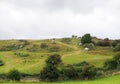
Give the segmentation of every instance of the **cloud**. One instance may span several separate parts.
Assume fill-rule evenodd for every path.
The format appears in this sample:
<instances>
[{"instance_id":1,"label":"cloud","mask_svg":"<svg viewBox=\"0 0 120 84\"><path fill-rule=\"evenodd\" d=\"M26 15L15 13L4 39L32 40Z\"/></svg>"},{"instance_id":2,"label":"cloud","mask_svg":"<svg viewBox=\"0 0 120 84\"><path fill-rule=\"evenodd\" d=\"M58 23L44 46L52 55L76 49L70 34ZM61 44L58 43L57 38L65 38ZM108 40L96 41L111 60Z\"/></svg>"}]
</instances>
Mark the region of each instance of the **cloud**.
<instances>
[{"instance_id":1,"label":"cloud","mask_svg":"<svg viewBox=\"0 0 120 84\"><path fill-rule=\"evenodd\" d=\"M19 39L23 38L28 39L37 39L46 38L63 37L70 36L74 34L80 36L86 33L90 33L94 36L97 36L103 38L107 37L112 38L119 38L120 34L119 32L120 30L119 28L120 26L119 22L120 18L120 1L118 0L33 0L0 0L0 39Z\"/></svg>"}]
</instances>

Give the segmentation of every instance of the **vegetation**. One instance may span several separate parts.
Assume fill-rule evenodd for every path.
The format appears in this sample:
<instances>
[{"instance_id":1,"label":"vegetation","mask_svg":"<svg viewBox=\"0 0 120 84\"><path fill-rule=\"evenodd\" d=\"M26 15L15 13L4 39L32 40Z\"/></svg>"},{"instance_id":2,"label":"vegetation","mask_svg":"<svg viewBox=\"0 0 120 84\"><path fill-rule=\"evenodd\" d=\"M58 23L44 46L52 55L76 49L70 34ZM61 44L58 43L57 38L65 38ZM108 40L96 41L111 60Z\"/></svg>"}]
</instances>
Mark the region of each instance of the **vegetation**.
<instances>
[{"instance_id":1,"label":"vegetation","mask_svg":"<svg viewBox=\"0 0 120 84\"><path fill-rule=\"evenodd\" d=\"M9 72L7 77L9 77L7 78L13 81L20 81L21 75L19 71L15 69L14 69Z\"/></svg>"},{"instance_id":2,"label":"vegetation","mask_svg":"<svg viewBox=\"0 0 120 84\"><path fill-rule=\"evenodd\" d=\"M1 40L0 43L0 60L1 58L0 65L0 78L2 78L2 80L7 80L7 78L13 81L18 81L20 80L22 75L22 80L23 80L30 77L30 79L32 78L36 80L37 80L38 76L40 80L43 81L51 82L55 81L82 80L89 80L112 75L112 73L115 73L120 70L120 54L115 55L115 54L120 51L114 52L112 52L116 49L118 49L119 43L118 41L115 43L116 40L104 39L99 39L91 37L90 34L86 36L86 34L81 38L73 35L71 38L54 39L38 40ZM87 47L91 49L90 51L86 52L84 51L84 47ZM16 79L11 77L10 74L11 73L17 78L18 75L20 79ZM79 45L80 41L82 42L83 38L84 40L81 46ZM103 45L97 45L101 40L102 44ZM19 73L16 75L14 75L13 72L16 73L14 74ZM13 70L14 68L18 70ZM87 37L87 42L86 40ZM109 47L112 46L111 48Z\"/></svg>"},{"instance_id":3,"label":"vegetation","mask_svg":"<svg viewBox=\"0 0 120 84\"><path fill-rule=\"evenodd\" d=\"M90 34L84 34L86 35L82 36L81 41L82 44L89 43L93 42L92 41L92 38Z\"/></svg>"},{"instance_id":4,"label":"vegetation","mask_svg":"<svg viewBox=\"0 0 120 84\"><path fill-rule=\"evenodd\" d=\"M40 79L43 81L48 81L46 82L51 81L57 81L59 76L59 70L57 68L58 64L62 63L61 62L60 55L58 54L54 54L50 56L46 61L46 65L40 73Z\"/></svg>"}]
</instances>

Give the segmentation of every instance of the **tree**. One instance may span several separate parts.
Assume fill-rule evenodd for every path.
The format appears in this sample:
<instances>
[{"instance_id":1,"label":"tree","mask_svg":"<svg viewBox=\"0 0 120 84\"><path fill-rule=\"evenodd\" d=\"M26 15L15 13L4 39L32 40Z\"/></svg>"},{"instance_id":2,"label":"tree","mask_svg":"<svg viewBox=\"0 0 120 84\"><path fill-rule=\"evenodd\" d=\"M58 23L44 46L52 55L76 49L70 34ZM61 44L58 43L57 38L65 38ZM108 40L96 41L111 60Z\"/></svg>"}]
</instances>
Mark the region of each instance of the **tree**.
<instances>
[{"instance_id":1,"label":"tree","mask_svg":"<svg viewBox=\"0 0 120 84\"><path fill-rule=\"evenodd\" d=\"M84 34L86 35L82 36L81 41L82 44L89 43L91 43L92 38L90 34Z\"/></svg>"},{"instance_id":2,"label":"tree","mask_svg":"<svg viewBox=\"0 0 120 84\"><path fill-rule=\"evenodd\" d=\"M59 70L57 68L60 63L61 63L61 59L59 54L54 54L49 57L48 58L46 61L46 67L44 67L42 71L40 73L40 79L43 81L57 81L59 76Z\"/></svg>"}]
</instances>

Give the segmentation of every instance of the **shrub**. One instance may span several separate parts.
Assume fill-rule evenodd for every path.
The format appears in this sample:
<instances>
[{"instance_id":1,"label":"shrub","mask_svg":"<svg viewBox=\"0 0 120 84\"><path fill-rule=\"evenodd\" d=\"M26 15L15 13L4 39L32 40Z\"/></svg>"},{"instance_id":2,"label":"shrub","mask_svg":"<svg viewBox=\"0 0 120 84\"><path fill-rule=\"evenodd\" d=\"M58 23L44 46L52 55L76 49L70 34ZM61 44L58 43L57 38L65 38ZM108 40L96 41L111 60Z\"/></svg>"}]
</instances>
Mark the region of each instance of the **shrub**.
<instances>
[{"instance_id":1,"label":"shrub","mask_svg":"<svg viewBox=\"0 0 120 84\"><path fill-rule=\"evenodd\" d=\"M117 44L114 49L115 52L120 51L120 44Z\"/></svg>"},{"instance_id":2,"label":"shrub","mask_svg":"<svg viewBox=\"0 0 120 84\"><path fill-rule=\"evenodd\" d=\"M70 38L62 38L61 42L68 44L70 44L72 39Z\"/></svg>"},{"instance_id":3,"label":"shrub","mask_svg":"<svg viewBox=\"0 0 120 84\"><path fill-rule=\"evenodd\" d=\"M59 77L59 70L55 67L51 66L47 66L44 68L43 69L40 73L40 79L43 81L50 82L57 81Z\"/></svg>"},{"instance_id":4,"label":"shrub","mask_svg":"<svg viewBox=\"0 0 120 84\"><path fill-rule=\"evenodd\" d=\"M113 60L115 60L119 66L120 64L120 52L116 54L113 58Z\"/></svg>"},{"instance_id":5,"label":"shrub","mask_svg":"<svg viewBox=\"0 0 120 84\"><path fill-rule=\"evenodd\" d=\"M85 43L91 43L92 38L90 34L84 34L86 35L82 36L81 41L81 42L84 46Z\"/></svg>"},{"instance_id":6,"label":"shrub","mask_svg":"<svg viewBox=\"0 0 120 84\"><path fill-rule=\"evenodd\" d=\"M11 70L9 71L11 72L9 72L7 77L9 77L7 78L13 81L20 81L21 77L21 75L19 71L15 69Z\"/></svg>"},{"instance_id":7,"label":"shrub","mask_svg":"<svg viewBox=\"0 0 120 84\"><path fill-rule=\"evenodd\" d=\"M52 54L54 55L50 55L46 61L46 63L47 65L56 66L61 63L61 56L58 54Z\"/></svg>"},{"instance_id":8,"label":"shrub","mask_svg":"<svg viewBox=\"0 0 120 84\"><path fill-rule=\"evenodd\" d=\"M16 55L22 57L28 57L30 55L26 53L13 53Z\"/></svg>"},{"instance_id":9,"label":"shrub","mask_svg":"<svg viewBox=\"0 0 120 84\"><path fill-rule=\"evenodd\" d=\"M4 64L4 63L1 59L0 61L0 66L3 66Z\"/></svg>"},{"instance_id":10,"label":"shrub","mask_svg":"<svg viewBox=\"0 0 120 84\"><path fill-rule=\"evenodd\" d=\"M70 65L65 66L63 69L62 67L61 73L63 77L62 78L63 80L68 79L78 79L79 75L78 76L77 70L74 66Z\"/></svg>"},{"instance_id":11,"label":"shrub","mask_svg":"<svg viewBox=\"0 0 120 84\"><path fill-rule=\"evenodd\" d=\"M72 65L77 66L84 66L89 65L89 63L85 61L78 63Z\"/></svg>"},{"instance_id":12,"label":"shrub","mask_svg":"<svg viewBox=\"0 0 120 84\"><path fill-rule=\"evenodd\" d=\"M106 38L106 39L98 41L96 44L98 46L106 46L104 47L109 46L111 45L111 44L108 38Z\"/></svg>"},{"instance_id":13,"label":"shrub","mask_svg":"<svg viewBox=\"0 0 120 84\"><path fill-rule=\"evenodd\" d=\"M87 43L82 46L85 48L86 48L86 47L90 49L94 49L95 47L96 46L92 43L87 44Z\"/></svg>"},{"instance_id":14,"label":"shrub","mask_svg":"<svg viewBox=\"0 0 120 84\"><path fill-rule=\"evenodd\" d=\"M84 66L82 69L81 75L81 79L85 79L86 80L95 78L95 76L97 72L96 68L92 65L86 65L88 66Z\"/></svg>"},{"instance_id":15,"label":"shrub","mask_svg":"<svg viewBox=\"0 0 120 84\"><path fill-rule=\"evenodd\" d=\"M112 59L113 60L109 60L105 61L104 65L104 69L107 70L111 70L116 69L117 65L117 62L116 61Z\"/></svg>"},{"instance_id":16,"label":"shrub","mask_svg":"<svg viewBox=\"0 0 120 84\"><path fill-rule=\"evenodd\" d=\"M59 51L59 47L55 46L54 46L50 48L49 47L50 52L58 52Z\"/></svg>"},{"instance_id":17,"label":"shrub","mask_svg":"<svg viewBox=\"0 0 120 84\"><path fill-rule=\"evenodd\" d=\"M41 43L40 48L44 49L48 47L49 46L45 43Z\"/></svg>"},{"instance_id":18,"label":"shrub","mask_svg":"<svg viewBox=\"0 0 120 84\"><path fill-rule=\"evenodd\" d=\"M57 81L59 77L59 69L58 71L57 66L61 63L61 59L59 54L54 54L49 57L48 58L46 61L46 65L40 73L40 79L43 81L52 81L50 82L54 81Z\"/></svg>"},{"instance_id":19,"label":"shrub","mask_svg":"<svg viewBox=\"0 0 120 84\"><path fill-rule=\"evenodd\" d=\"M114 40L112 43L113 48L114 47L118 44L120 43L120 40Z\"/></svg>"}]
</instances>

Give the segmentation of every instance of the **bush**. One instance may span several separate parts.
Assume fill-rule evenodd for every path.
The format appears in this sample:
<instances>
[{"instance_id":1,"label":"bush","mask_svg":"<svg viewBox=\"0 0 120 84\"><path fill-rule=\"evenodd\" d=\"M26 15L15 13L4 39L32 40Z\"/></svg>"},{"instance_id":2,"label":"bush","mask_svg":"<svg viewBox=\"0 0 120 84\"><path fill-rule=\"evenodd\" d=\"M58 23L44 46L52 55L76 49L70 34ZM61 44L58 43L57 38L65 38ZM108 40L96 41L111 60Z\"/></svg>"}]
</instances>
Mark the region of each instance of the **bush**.
<instances>
[{"instance_id":1,"label":"bush","mask_svg":"<svg viewBox=\"0 0 120 84\"><path fill-rule=\"evenodd\" d=\"M43 81L50 82L57 81L59 77L59 70L55 67L51 66L47 66L44 68L43 69L40 73L40 79Z\"/></svg>"},{"instance_id":2,"label":"bush","mask_svg":"<svg viewBox=\"0 0 120 84\"><path fill-rule=\"evenodd\" d=\"M89 63L85 61L78 63L72 65L75 66L84 66L89 65Z\"/></svg>"},{"instance_id":3,"label":"bush","mask_svg":"<svg viewBox=\"0 0 120 84\"><path fill-rule=\"evenodd\" d=\"M70 44L72 39L70 38L62 38L61 42L68 44Z\"/></svg>"},{"instance_id":4,"label":"bush","mask_svg":"<svg viewBox=\"0 0 120 84\"><path fill-rule=\"evenodd\" d=\"M58 52L59 51L59 47L55 46L54 46L50 48L49 47L50 52Z\"/></svg>"},{"instance_id":5,"label":"bush","mask_svg":"<svg viewBox=\"0 0 120 84\"><path fill-rule=\"evenodd\" d=\"M120 52L116 54L113 58L113 60L115 60L119 66L120 64Z\"/></svg>"},{"instance_id":6,"label":"bush","mask_svg":"<svg viewBox=\"0 0 120 84\"><path fill-rule=\"evenodd\" d=\"M120 51L120 44L119 44L115 46L114 51L116 52Z\"/></svg>"},{"instance_id":7,"label":"bush","mask_svg":"<svg viewBox=\"0 0 120 84\"><path fill-rule=\"evenodd\" d=\"M28 57L30 55L26 53L13 53L16 55L22 57Z\"/></svg>"},{"instance_id":8,"label":"bush","mask_svg":"<svg viewBox=\"0 0 120 84\"><path fill-rule=\"evenodd\" d=\"M0 66L3 66L4 64L4 63L1 59L0 61Z\"/></svg>"},{"instance_id":9,"label":"bush","mask_svg":"<svg viewBox=\"0 0 120 84\"><path fill-rule=\"evenodd\" d=\"M116 61L112 59L113 60L107 60L104 64L104 69L107 70L111 70L116 69L117 65L117 62Z\"/></svg>"},{"instance_id":10,"label":"bush","mask_svg":"<svg viewBox=\"0 0 120 84\"><path fill-rule=\"evenodd\" d=\"M120 40L114 40L112 43L113 48L114 47L118 44L120 43Z\"/></svg>"},{"instance_id":11,"label":"bush","mask_svg":"<svg viewBox=\"0 0 120 84\"><path fill-rule=\"evenodd\" d=\"M13 81L20 81L21 77L21 75L19 71L15 69L14 69L9 72L7 77L9 77L7 78Z\"/></svg>"},{"instance_id":12,"label":"bush","mask_svg":"<svg viewBox=\"0 0 120 84\"><path fill-rule=\"evenodd\" d=\"M104 47L108 46L111 46L111 44L108 38L106 38L106 39L98 41L96 44L98 46L104 46L102 47L106 46Z\"/></svg>"},{"instance_id":13,"label":"bush","mask_svg":"<svg viewBox=\"0 0 120 84\"><path fill-rule=\"evenodd\" d=\"M61 71L62 77L63 80L68 79L78 79L79 75L78 76L77 70L74 66L70 65L65 66L64 69L63 67Z\"/></svg>"},{"instance_id":14,"label":"bush","mask_svg":"<svg viewBox=\"0 0 120 84\"><path fill-rule=\"evenodd\" d=\"M52 54L54 55L50 55L46 61L46 63L47 65L56 66L61 63L61 56L58 54Z\"/></svg>"},{"instance_id":15,"label":"bush","mask_svg":"<svg viewBox=\"0 0 120 84\"><path fill-rule=\"evenodd\" d=\"M52 82L53 81L57 81L59 77L59 69L58 71L57 66L61 63L61 59L59 54L54 54L49 57L48 58L46 61L46 65L40 73L40 79L43 81L48 81L46 82L50 81Z\"/></svg>"},{"instance_id":16,"label":"bush","mask_svg":"<svg viewBox=\"0 0 120 84\"><path fill-rule=\"evenodd\" d=\"M86 65L88 66L84 66L82 69L81 75L81 79L82 79L86 80L95 78L97 71L97 69L92 65Z\"/></svg>"},{"instance_id":17,"label":"bush","mask_svg":"<svg viewBox=\"0 0 120 84\"><path fill-rule=\"evenodd\" d=\"M41 43L40 48L44 49L48 47L49 46L45 43Z\"/></svg>"},{"instance_id":18,"label":"bush","mask_svg":"<svg viewBox=\"0 0 120 84\"><path fill-rule=\"evenodd\" d=\"M85 43L91 43L92 38L90 34L84 34L86 35L82 36L81 41L81 42L84 46Z\"/></svg>"},{"instance_id":19,"label":"bush","mask_svg":"<svg viewBox=\"0 0 120 84\"><path fill-rule=\"evenodd\" d=\"M87 43L82 46L85 48L86 48L86 47L90 49L94 49L95 47L96 46L92 43L87 44Z\"/></svg>"}]
</instances>

